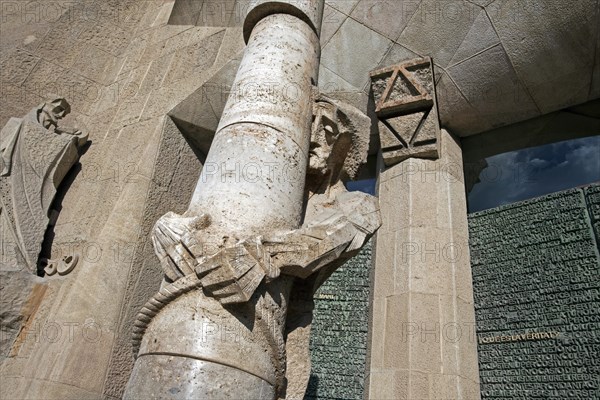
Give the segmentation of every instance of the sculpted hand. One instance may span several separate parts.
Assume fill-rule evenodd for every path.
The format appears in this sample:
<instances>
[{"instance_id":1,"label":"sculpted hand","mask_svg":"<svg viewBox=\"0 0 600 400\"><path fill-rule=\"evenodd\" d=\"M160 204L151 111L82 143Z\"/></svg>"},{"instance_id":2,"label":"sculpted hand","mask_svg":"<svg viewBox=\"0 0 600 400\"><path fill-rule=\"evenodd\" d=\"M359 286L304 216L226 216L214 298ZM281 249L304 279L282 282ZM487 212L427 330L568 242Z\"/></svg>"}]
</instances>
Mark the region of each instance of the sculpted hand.
<instances>
[{"instance_id":1,"label":"sculpted hand","mask_svg":"<svg viewBox=\"0 0 600 400\"><path fill-rule=\"evenodd\" d=\"M279 268L272 268L270 262L271 257L263 245L261 238L257 237L254 241L246 240L240 242L233 246L226 247L197 266L196 271L206 294L217 299L222 304L240 303L248 301L260 283L264 278L273 279L280 275Z\"/></svg>"},{"instance_id":2,"label":"sculpted hand","mask_svg":"<svg viewBox=\"0 0 600 400\"><path fill-rule=\"evenodd\" d=\"M152 236L152 240L156 254L160 261L163 269L168 278L174 281L184 276L192 274L198 263L197 259L203 256L202 248L195 236L195 232L207 226L210 221L208 216L204 214L199 216L188 217L184 217L173 212L169 212L160 218L155 225Z\"/></svg>"}]
</instances>

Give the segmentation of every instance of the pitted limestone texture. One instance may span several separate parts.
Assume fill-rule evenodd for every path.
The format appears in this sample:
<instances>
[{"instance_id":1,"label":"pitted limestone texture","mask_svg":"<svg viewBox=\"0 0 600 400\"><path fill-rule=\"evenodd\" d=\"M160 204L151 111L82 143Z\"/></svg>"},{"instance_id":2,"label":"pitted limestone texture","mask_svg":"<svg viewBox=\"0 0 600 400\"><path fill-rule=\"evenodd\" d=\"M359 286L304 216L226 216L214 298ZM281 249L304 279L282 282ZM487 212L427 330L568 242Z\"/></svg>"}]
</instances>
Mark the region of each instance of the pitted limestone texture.
<instances>
[{"instance_id":1,"label":"pitted limestone texture","mask_svg":"<svg viewBox=\"0 0 600 400\"><path fill-rule=\"evenodd\" d=\"M368 242L357 256L347 262L332 275L315 294L315 306L310 344L312 368L310 382L304 399L363 399L364 392L369 312L371 258L372 242Z\"/></svg>"},{"instance_id":2,"label":"pitted limestone texture","mask_svg":"<svg viewBox=\"0 0 600 400\"><path fill-rule=\"evenodd\" d=\"M285 1L261 0L250 0L246 9L248 12L244 20L243 28L244 38L247 43L253 30L259 20L274 14L281 14L295 17L302 21L313 29L316 34L320 36L325 1L319 0L307 0Z\"/></svg>"},{"instance_id":3,"label":"pitted limestone texture","mask_svg":"<svg viewBox=\"0 0 600 400\"><path fill-rule=\"evenodd\" d=\"M438 117L432 60L428 58L418 58L371 72L371 87L376 106L375 111L379 120L378 127L383 157L386 167L390 167L408 158L414 157L435 159L439 157L439 145L440 129Z\"/></svg>"},{"instance_id":4,"label":"pitted limestone texture","mask_svg":"<svg viewBox=\"0 0 600 400\"><path fill-rule=\"evenodd\" d=\"M584 188L578 188L469 215L470 241L478 343L482 399L510 398L515 399L535 398L558 399L570 398L585 399L597 398L600 388L600 335L600 264L598 236L598 224L600 205L600 185L595 185Z\"/></svg>"}]
</instances>

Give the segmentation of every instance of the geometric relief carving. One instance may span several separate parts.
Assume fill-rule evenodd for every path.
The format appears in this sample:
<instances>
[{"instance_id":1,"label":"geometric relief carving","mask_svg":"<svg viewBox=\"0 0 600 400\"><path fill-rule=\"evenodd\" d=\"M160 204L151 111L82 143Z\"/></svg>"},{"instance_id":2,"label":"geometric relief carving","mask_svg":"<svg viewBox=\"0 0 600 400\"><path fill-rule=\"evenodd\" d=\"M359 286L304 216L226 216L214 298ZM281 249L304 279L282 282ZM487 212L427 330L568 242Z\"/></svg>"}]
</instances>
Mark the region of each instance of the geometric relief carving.
<instances>
[{"instance_id":1,"label":"geometric relief carving","mask_svg":"<svg viewBox=\"0 0 600 400\"><path fill-rule=\"evenodd\" d=\"M378 126L380 139L385 166L390 167L410 157L435 159L439 157L439 142L440 128L439 124L432 62L430 57L407 61L400 64L371 72L372 89L376 105L376 113L379 121Z\"/></svg>"}]
</instances>

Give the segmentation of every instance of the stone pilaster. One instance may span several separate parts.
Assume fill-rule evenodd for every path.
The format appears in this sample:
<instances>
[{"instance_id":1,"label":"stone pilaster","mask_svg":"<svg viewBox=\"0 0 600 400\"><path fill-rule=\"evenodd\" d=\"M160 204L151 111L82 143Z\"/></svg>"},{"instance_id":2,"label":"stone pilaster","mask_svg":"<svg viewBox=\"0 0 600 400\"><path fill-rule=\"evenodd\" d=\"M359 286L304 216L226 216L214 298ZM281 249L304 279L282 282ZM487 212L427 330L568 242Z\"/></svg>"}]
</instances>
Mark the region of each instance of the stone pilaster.
<instances>
[{"instance_id":1,"label":"stone pilaster","mask_svg":"<svg viewBox=\"0 0 600 400\"><path fill-rule=\"evenodd\" d=\"M380 175L379 192L383 224L377 236L376 248L369 390L368 399L475 399L480 398L473 297L468 241L468 229L461 147L458 140L446 131L441 129L440 159L434 160L410 158L386 170Z\"/></svg>"}]
</instances>

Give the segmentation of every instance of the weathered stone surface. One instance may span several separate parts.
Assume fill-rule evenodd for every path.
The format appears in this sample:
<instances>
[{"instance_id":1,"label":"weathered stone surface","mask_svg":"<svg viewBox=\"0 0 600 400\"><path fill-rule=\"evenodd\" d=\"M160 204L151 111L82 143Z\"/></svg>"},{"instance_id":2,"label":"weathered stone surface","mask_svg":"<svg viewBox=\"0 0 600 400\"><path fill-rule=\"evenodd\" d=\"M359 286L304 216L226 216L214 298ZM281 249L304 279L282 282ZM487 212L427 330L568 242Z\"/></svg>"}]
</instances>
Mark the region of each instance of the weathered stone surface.
<instances>
[{"instance_id":1,"label":"weathered stone surface","mask_svg":"<svg viewBox=\"0 0 600 400\"><path fill-rule=\"evenodd\" d=\"M597 37L598 25L597 2L593 0L585 0L578 3L576 7L560 1L540 1L524 2L512 0L500 0L490 4L486 9L500 37L504 49L519 78L543 113L550 112L587 101L589 92L596 42L589 39ZM534 53L536 62L531 62Z\"/></svg>"},{"instance_id":2,"label":"weathered stone surface","mask_svg":"<svg viewBox=\"0 0 600 400\"><path fill-rule=\"evenodd\" d=\"M418 4L418 8L396 41L401 44L418 53L432 57L436 63L443 67L448 66L451 60L471 28L475 19L480 12L480 8L470 2L461 0L451 0L442 2L435 0L423 0Z\"/></svg>"},{"instance_id":3,"label":"weathered stone surface","mask_svg":"<svg viewBox=\"0 0 600 400\"><path fill-rule=\"evenodd\" d=\"M0 311L0 361L9 356L14 345L19 346L20 344L15 342L28 319L42 299L38 298L32 299L30 306L27 306L34 289L36 285L40 287L44 285L42 278L33 275L26 271L0 271L0 303L3 307Z\"/></svg>"},{"instance_id":4,"label":"weathered stone surface","mask_svg":"<svg viewBox=\"0 0 600 400\"><path fill-rule=\"evenodd\" d=\"M394 385L390 384L390 382L394 382L394 371L372 369L369 377L370 379L369 386L371 389L370 394L373 398L385 400L393 400L403 393L401 391L397 391Z\"/></svg>"},{"instance_id":5,"label":"weathered stone surface","mask_svg":"<svg viewBox=\"0 0 600 400\"><path fill-rule=\"evenodd\" d=\"M323 93L327 93L329 94L342 92L347 93L357 93L361 92L361 89L355 87L333 72L326 67L321 66L319 73L319 88Z\"/></svg>"},{"instance_id":6,"label":"weathered stone surface","mask_svg":"<svg viewBox=\"0 0 600 400\"><path fill-rule=\"evenodd\" d=\"M326 67L346 81L355 87L362 88L368 83L368 72L374 69L392 44L390 40L350 18L344 22L340 28L323 49L321 60L322 65ZM355 54L352 62L348 62L347 54Z\"/></svg>"},{"instance_id":7,"label":"weathered stone surface","mask_svg":"<svg viewBox=\"0 0 600 400\"><path fill-rule=\"evenodd\" d=\"M323 19L323 15L325 0L298 0L294 1L278 0L248 0L246 6L247 13L244 19L244 38L247 43L251 33L258 22L269 15L274 14L286 14L297 18L313 29L317 36L320 36Z\"/></svg>"},{"instance_id":8,"label":"weathered stone surface","mask_svg":"<svg viewBox=\"0 0 600 400\"><path fill-rule=\"evenodd\" d=\"M459 377L466 375L475 383L479 378L471 372L477 371L477 348L474 340L456 340L452 327L460 326L463 333L473 324L472 292L468 291L470 275L467 229L465 222L466 209L460 145L447 131L441 130L440 159L432 160L410 158L382 172L379 188L383 225L377 239L377 252L375 260L374 293L381 293L386 304L385 318L374 317L371 329L384 331L383 335L371 335L371 371L383 374L395 373L395 398L457 398L460 387ZM382 389L371 385L369 389L371 398L377 393L387 396ZM452 165L459 166L455 172Z\"/></svg>"},{"instance_id":9,"label":"weathered stone surface","mask_svg":"<svg viewBox=\"0 0 600 400\"><path fill-rule=\"evenodd\" d=\"M151 174L151 185L148 193L153 193L146 207L140 235L145 241L139 250L133 251L131 243L120 249L121 256L130 259L133 267L127 279L128 286L132 288L126 295L123 303L130 305L121 310L120 321L116 345L113 347L109 370L105 380L104 394L116 398L121 398L133 366L131 335L137 313L156 291L162 276L150 239L150 233L156 220L168 209L183 212L186 205L181 203L181 199L190 198L201 168L200 162L190 147L183 134L170 119L166 119L162 133L154 170ZM172 160L177 160L175 167Z\"/></svg>"},{"instance_id":10,"label":"weathered stone surface","mask_svg":"<svg viewBox=\"0 0 600 400\"><path fill-rule=\"evenodd\" d=\"M39 61L40 59L26 51L18 49L9 56L4 58L0 63L0 78L3 85L8 83L18 85L22 83Z\"/></svg>"},{"instance_id":11,"label":"weathered stone surface","mask_svg":"<svg viewBox=\"0 0 600 400\"><path fill-rule=\"evenodd\" d=\"M82 51L78 58L74 62L72 69L83 76L96 82L103 82L105 70L111 66L111 64L115 62L116 57L105 51L100 49L95 46L86 46ZM90 62L90 60L94 60L94 62Z\"/></svg>"},{"instance_id":12,"label":"weathered stone surface","mask_svg":"<svg viewBox=\"0 0 600 400\"><path fill-rule=\"evenodd\" d=\"M395 42L411 19L418 7L418 3L414 2L400 2L392 0L361 0L354 8L351 13L351 17L358 21L369 28L381 34L387 38Z\"/></svg>"},{"instance_id":13,"label":"weathered stone surface","mask_svg":"<svg viewBox=\"0 0 600 400\"><path fill-rule=\"evenodd\" d=\"M332 7L328 4L325 4L323 19L322 30L320 36L320 42L322 47L326 45L327 43L347 18L343 13Z\"/></svg>"},{"instance_id":14,"label":"weathered stone surface","mask_svg":"<svg viewBox=\"0 0 600 400\"><path fill-rule=\"evenodd\" d=\"M220 31L197 42L191 44L175 52L172 64L168 68L165 79L166 84L172 83L184 78L191 73L198 73L212 66L215 61L219 48L223 40L224 31Z\"/></svg>"},{"instance_id":15,"label":"weathered stone surface","mask_svg":"<svg viewBox=\"0 0 600 400\"><path fill-rule=\"evenodd\" d=\"M251 0L198 0L191 6L187 6L187 10L182 10L176 2L174 10L179 21L174 22L185 25L194 25L205 27L241 27L244 21L244 18L250 6ZM179 15L183 12L190 12L189 16ZM186 19L188 23L182 24Z\"/></svg>"},{"instance_id":16,"label":"weathered stone surface","mask_svg":"<svg viewBox=\"0 0 600 400\"><path fill-rule=\"evenodd\" d=\"M135 370L133 378L139 381L143 379L151 379L155 380L167 378L176 383L168 386L162 386L158 391L146 386L135 387L127 390L136 390L136 396L165 398L185 400L197 396L201 398L218 398L227 393L234 393L240 390L240 382L244 381L244 392L248 399L273 398L274 394L272 386L264 380L254 375L248 376L245 372L233 367L190 358L184 359L178 359L174 356L162 355L150 355L143 358L150 360L152 364L144 362L143 367ZM216 390L197 382L197 374L205 375L209 381L222 381L224 376L229 378ZM192 382L188 386L178 383L187 381ZM130 397L129 392L125 392L125 398Z\"/></svg>"},{"instance_id":17,"label":"weathered stone surface","mask_svg":"<svg viewBox=\"0 0 600 400\"><path fill-rule=\"evenodd\" d=\"M409 310L410 303L408 294L401 294L399 295L391 295L385 299L386 317L383 327L384 339L383 346L384 348L383 359L378 361L383 361L383 367L390 370L407 368L409 364L410 350L410 344L407 337L407 325L410 320Z\"/></svg>"},{"instance_id":18,"label":"weathered stone surface","mask_svg":"<svg viewBox=\"0 0 600 400\"><path fill-rule=\"evenodd\" d=\"M473 3L478 5L482 7L484 7L488 5L494 1L495 0L469 0Z\"/></svg>"},{"instance_id":19,"label":"weathered stone surface","mask_svg":"<svg viewBox=\"0 0 600 400\"><path fill-rule=\"evenodd\" d=\"M461 132L465 136L469 136L478 132L488 130L492 128L492 122L480 116L478 110L468 101L449 75L444 71L439 81L436 86L436 90L438 94L438 98L443 100L438 102L441 125L453 131Z\"/></svg>"},{"instance_id":20,"label":"weathered stone surface","mask_svg":"<svg viewBox=\"0 0 600 400\"><path fill-rule=\"evenodd\" d=\"M401 63L406 60L419 58L419 55L407 48L399 44L394 43L388 52L378 66L377 69L385 68L391 65L396 65Z\"/></svg>"},{"instance_id":21,"label":"weathered stone surface","mask_svg":"<svg viewBox=\"0 0 600 400\"><path fill-rule=\"evenodd\" d=\"M330 6L347 15L350 15L353 9L360 0L326 0L326 4Z\"/></svg>"},{"instance_id":22,"label":"weathered stone surface","mask_svg":"<svg viewBox=\"0 0 600 400\"><path fill-rule=\"evenodd\" d=\"M30 330L23 334L28 338L16 357L6 360L1 373L1 397L24 398L100 398L105 386L107 394L119 398L131 366L129 346L121 351L126 357L120 358L108 349L119 347L113 335L121 319L120 312L137 303L124 296L131 291L145 301L155 291L159 281L150 282L156 275L127 279L137 249L149 238L139 236L141 221L152 212L145 208L168 190L168 184L150 186L153 175L156 154L145 148L156 149L160 136L153 134L160 118L138 122L149 98L161 103L177 104L203 82L198 74L189 76L185 83L187 91L163 92L157 97L158 88L149 85L150 91L131 108L133 117L123 108L118 120L114 118L122 104L135 96L152 61L178 50L185 38L175 39L177 30L164 28L164 16L170 3L125 1L100 3L101 12L91 8L99 2L55 2L47 6L74 10L65 22L49 24L55 33L46 40L33 29L50 21L44 21L47 3L14 3L17 10L3 9L0 38L3 44L0 56L2 60L15 48L5 46L23 32L34 35L29 43L15 42L36 57L42 57L48 68L29 74L30 81L21 86L2 83L0 115L3 125L13 116L23 115L34 105L44 100L37 93L54 93L70 99L75 96L73 119L90 133L93 143L86 155L86 160L62 202L62 209L57 222L51 258L59 258L71 248L81 251L82 259L68 279L53 279L51 286L52 298L45 299ZM136 46L128 46L122 56L105 65L106 75L101 82L95 82L70 69L77 60L78 68L94 70L102 63L78 58L83 48L99 45L105 51L107 42L101 36L80 38L81 32L104 19L111 20L101 26L109 29L114 23L130 34L140 36ZM44 328L47 321L59 323L63 334L56 342L35 341L36 327ZM179 178L167 177L166 181L180 182L183 176L191 176L185 170L190 153L175 152L164 167L168 171L184 167ZM214 52L215 64L223 65L231 55L230 49L236 48L228 33L223 40L228 42ZM101 333L99 340L87 341L81 335L83 325L92 322L92 334ZM161 51L147 51L142 65L140 59L149 43ZM122 57L130 61L121 73L117 64ZM173 192L179 199L191 197L191 189L184 193ZM131 69L137 69L129 85L124 81ZM129 344L129 330L120 343ZM73 341L69 342L69 329L74 329ZM18 20L23 30L15 28L14 20ZM134 282L139 282L140 291L133 290ZM156 207L162 215L168 209ZM50 364L54 368L39 368Z\"/></svg>"},{"instance_id":23,"label":"weathered stone surface","mask_svg":"<svg viewBox=\"0 0 600 400\"><path fill-rule=\"evenodd\" d=\"M454 55L449 65L454 65L482 51L499 43L500 40L489 19L485 10L481 10L473 22L472 26Z\"/></svg>"},{"instance_id":24,"label":"weathered stone surface","mask_svg":"<svg viewBox=\"0 0 600 400\"><path fill-rule=\"evenodd\" d=\"M433 72L433 65L430 59L418 59L404 62L395 66L381 69L371 72L371 81L372 91L375 103L375 112L379 119L379 136L385 165L389 167L409 157L436 158L439 154L439 125L436 95Z\"/></svg>"},{"instance_id":25,"label":"weathered stone surface","mask_svg":"<svg viewBox=\"0 0 600 400\"><path fill-rule=\"evenodd\" d=\"M463 81L463 73L471 74L472 68L480 68L473 64L460 64L450 74L464 94L472 91L478 95L466 95L473 107L483 103L498 103L501 108L508 108L496 119L515 122L540 114L523 112L532 108L531 94L540 109L546 112L585 101L582 96L595 97L590 95L590 85L597 86L591 77L594 69L593 47L597 41L596 12L588 1L562 14L557 3L545 5L540 1L521 7L519 1L493 2L489 1L471 2L466 1L428 2L393 4L399 10L409 7L410 21L397 40L398 44L424 56L432 56L436 64L445 68L469 59L487 48L504 41L502 33L499 38L488 19L502 21L505 37L514 39L517 50L531 42L523 52L512 51L502 43L508 52L508 59L517 67L521 62L524 68L516 67L516 74L511 77L504 74L506 62L498 57L489 60L495 72L485 74L487 82L496 88L482 86L474 80L470 82ZM464 112L455 112L447 115L447 124L460 136L481 132L499 125L495 120L490 125L480 120L462 118ZM402 12L391 13L375 12L385 5L383 1L377 3L364 24L376 32L381 32L381 22L389 15L404 16ZM557 63L559 71L567 71L558 78L556 73L536 74L533 58L548 57L553 60L544 67ZM556 51L548 52L555 42L566 43L570 56L559 58ZM440 108L449 108L457 101L453 95L439 92ZM551 88L556 86L557 78L577 85L560 85L565 91L578 92L574 95L560 94ZM575 21L582 24L581 28L558 38L562 29ZM547 24L538 15L563 15L561 23ZM552 109L546 108L536 97L541 97L543 102L556 101L557 105ZM330 62L327 67L349 81ZM514 106L510 110L500 99L509 99ZM490 100L490 91L503 93ZM522 31L527 40L517 44ZM537 19L529 30L528 18ZM586 45L569 45L575 39ZM364 4L369 2L365 0L356 7L355 12ZM553 40L554 26L558 36ZM536 81L535 89L528 83ZM515 65L513 54L519 57ZM582 52L582 56L572 55L576 52ZM487 6L485 11L476 5ZM536 24L543 24L545 28L538 28ZM354 54L350 49L343 54ZM481 78L482 72L474 72ZM583 39L594 36L593 40ZM494 56L490 53L482 57Z\"/></svg>"},{"instance_id":26,"label":"weathered stone surface","mask_svg":"<svg viewBox=\"0 0 600 400\"><path fill-rule=\"evenodd\" d=\"M95 24L88 24L79 36L79 39L83 41L92 43L99 48L107 52L116 56L120 56L124 52L128 45L130 38L130 34L122 28L104 20L98 22Z\"/></svg>"},{"instance_id":27,"label":"weathered stone surface","mask_svg":"<svg viewBox=\"0 0 600 400\"><path fill-rule=\"evenodd\" d=\"M9 390L16 397L85 398L101 396L103 382L111 356L109 349L113 346L113 334L121 307L121 297L127 282L127 274L138 233L139 203L148 194L144 187L150 178L155 154L143 151L147 147L138 144L154 142L151 128L156 120L136 130L132 129L125 130L121 138L112 143L111 154L119 154L116 160L96 154L95 162L105 161L106 165L90 165L73 184L63 201L63 207L56 226L52 257L72 248L81 249L84 258L70 276L67 287L64 280L51 280L52 297L45 299L37 313L35 322L26 334L27 340L15 358L6 360L2 371L29 371L25 374L13 373L8 385L2 385L2 397ZM58 325L63 333L51 341L34 339L47 328L56 333ZM53 365L52 370L36 368L38 365ZM97 282L89 287L81 282ZM98 239L90 239L90 232L94 235ZM94 214L87 212L92 207ZM71 382L67 386L60 382ZM50 383L54 378L58 383ZM96 218L89 217L97 213Z\"/></svg>"},{"instance_id":28,"label":"weathered stone surface","mask_svg":"<svg viewBox=\"0 0 600 400\"><path fill-rule=\"evenodd\" d=\"M176 25L195 25L201 12L202 8L204 2L196 0L180 0L175 2L172 12L169 18L169 24Z\"/></svg>"},{"instance_id":29,"label":"weathered stone surface","mask_svg":"<svg viewBox=\"0 0 600 400\"><path fill-rule=\"evenodd\" d=\"M27 270L35 274L41 269L39 256L43 239L50 221L51 205L60 184L71 168L79 160L79 150L87 143L87 136L78 130L58 127L56 123L70 112L70 105L63 99L57 99L45 103L35 108L23 118L12 118L2 130L0 174L0 206L1 230L3 235L2 258L0 266L1 270ZM65 274L70 267L61 264L60 273ZM50 268L51 274L57 271Z\"/></svg>"},{"instance_id":30,"label":"weathered stone surface","mask_svg":"<svg viewBox=\"0 0 600 400\"><path fill-rule=\"evenodd\" d=\"M528 119L540 115L540 111L530 95L529 89L523 86L502 46L498 45L487 50L469 59L458 65L448 68L448 73L469 102L479 113L481 118L490 123L492 127L502 126L508 115L519 120ZM495 80L489 80L484 76L494 76Z\"/></svg>"}]
</instances>

